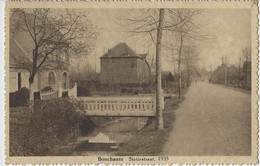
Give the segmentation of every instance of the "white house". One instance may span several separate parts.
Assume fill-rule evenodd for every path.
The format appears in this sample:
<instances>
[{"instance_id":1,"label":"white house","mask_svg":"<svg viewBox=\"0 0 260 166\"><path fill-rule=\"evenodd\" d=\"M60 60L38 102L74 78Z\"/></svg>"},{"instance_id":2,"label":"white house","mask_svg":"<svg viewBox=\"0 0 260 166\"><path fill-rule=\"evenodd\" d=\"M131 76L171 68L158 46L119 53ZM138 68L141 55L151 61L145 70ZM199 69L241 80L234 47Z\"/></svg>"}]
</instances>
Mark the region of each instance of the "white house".
<instances>
[{"instance_id":1,"label":"white house","mask_svg":"<svg viewBox=\"0 0 260 166\"><path fill-rule=\"evenodd\" d=\"M14 92L18 90L23 87L29 88L29 75L28 64L32 63L33 41L30 37L28 32L23 30L22 28L18 28L15 23L17 19L11 16L10 19L10 25L9 62L9 92ZM69 73L70 65L68 49L61 49L63 50L58 50L51 55L48 59L46 66L50 66L49 68L41 69L38 71L34 78L34 82L32 86L32 89L34 92L42 90L45 86L51 86L54 90L58 90L58 84L62 84L61 85L64 90L68 89L70 84L69 79ZM52 63L56 63L57 60L64 62L64 67L60 68L52 68Z\"/></svg>"}]
</instances>

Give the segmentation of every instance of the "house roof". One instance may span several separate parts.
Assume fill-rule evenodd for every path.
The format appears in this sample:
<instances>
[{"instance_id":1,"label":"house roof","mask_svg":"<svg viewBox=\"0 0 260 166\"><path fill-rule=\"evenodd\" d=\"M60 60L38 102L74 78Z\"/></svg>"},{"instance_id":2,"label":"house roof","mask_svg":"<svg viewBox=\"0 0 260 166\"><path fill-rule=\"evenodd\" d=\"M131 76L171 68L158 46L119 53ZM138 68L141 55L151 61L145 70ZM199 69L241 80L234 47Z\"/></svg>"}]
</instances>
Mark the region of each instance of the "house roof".
<instances>
[{"instance_id":1,"label":"house roof","mask_svg":"<svg viewBox=\"0 0 260 166\"><path fill-rule=\"evenodd\" d=\"M15 39L11 38L10 39L10 43L9 60L9 66L12 67L26 68L25 64L27 64L31 62L32 62L32 60L23 49Z\"/></svg>"},{"instance_id":2,"label":"house roof","mask_svg":"<svg viewBox=\"0 0 260 166\"><path fill-rule=\"evenodd\" d=\"M131 48L125 43L120 43L118 44L111 49L110 49L102 56L101 57L101 58L110 57L115 57L119 58L126 57L134 57L144 59L146 59L147 54L138 54Z\"/></svg>"}]
</instances>

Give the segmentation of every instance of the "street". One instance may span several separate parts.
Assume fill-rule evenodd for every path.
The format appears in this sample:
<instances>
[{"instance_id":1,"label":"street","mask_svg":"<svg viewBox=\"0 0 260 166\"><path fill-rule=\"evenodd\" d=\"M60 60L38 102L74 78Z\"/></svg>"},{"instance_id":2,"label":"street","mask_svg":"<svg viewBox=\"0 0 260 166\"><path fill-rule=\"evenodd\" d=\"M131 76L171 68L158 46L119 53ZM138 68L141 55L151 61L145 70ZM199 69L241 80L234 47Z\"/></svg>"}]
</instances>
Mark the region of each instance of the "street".
<instances>
[{"instance_id":1,"label":"street","mask_svg":"<svg viewBox=\"0 0 260 166\"><path fill-rule=\"evenodd\" d=\"M175 110L176 119L173 130L171 132L163 150L162 155L181 156L238 156L251 155L251 102L250 93L241 92L237 90L231 89L222 86L201 82L193 83L187 93L184 101L177 110Z\"/></svg>"}]
</instances>

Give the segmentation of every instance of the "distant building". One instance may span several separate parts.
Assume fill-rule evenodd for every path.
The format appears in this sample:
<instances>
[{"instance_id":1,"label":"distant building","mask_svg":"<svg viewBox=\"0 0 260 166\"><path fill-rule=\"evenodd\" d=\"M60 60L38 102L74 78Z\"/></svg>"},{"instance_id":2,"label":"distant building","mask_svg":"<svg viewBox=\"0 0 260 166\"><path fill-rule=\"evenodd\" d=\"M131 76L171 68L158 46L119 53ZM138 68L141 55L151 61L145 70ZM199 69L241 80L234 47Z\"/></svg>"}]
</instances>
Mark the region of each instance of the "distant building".
<instances>
[{"instance_id":1,"label":"distant building","mask_svg":"<svg viewBox=\"0 0 260 166\"><path fill-rule=\"evenodd\" d=\"M174 82L174 78L173 74L169 71L163 71L162 74L162 83L163 87L166 87L168 83L173 82Z\"/></svg>"},{"instance_id":2,"label":"distant building","mask_svg":"<svg viewBox=\"0 0 260 166\"><path fill-rule=\"evenodd\" d=\"M150 67L146 60L146 58L147 54L138 54L130 48L127 44L123 43L119 43L102 56L100 58L101 67L100 78L101 83L116 84L132 84L130 83L137 84L150 82L149 81L151 73Z\"/></svg>"},{"instance_id":3,"label":"distant building","mask_svg":"<svg viewBox=\"0 0 260 166\"><path fill-rule=\"evenodd\" d=\"M33 41L30 36L29 32L25 31L20 27L16 25L17 19L13 14L10 18L10 28L9 51L9 92L14 92L18 90L23 87L29 88L29 78L30 74L28 69L32 66L32 57L31 55L33 51ZM34 82L32 86L33 92L39 91L45 87L50 85L55 91L58 87L59 82L64 90L69 89L69 56L68 49L59 49L47 58L44 68L39 69L36 74L34 78ZM58 62L63 62L63 67L56 68Z\"/></svg>"}]
</instances>

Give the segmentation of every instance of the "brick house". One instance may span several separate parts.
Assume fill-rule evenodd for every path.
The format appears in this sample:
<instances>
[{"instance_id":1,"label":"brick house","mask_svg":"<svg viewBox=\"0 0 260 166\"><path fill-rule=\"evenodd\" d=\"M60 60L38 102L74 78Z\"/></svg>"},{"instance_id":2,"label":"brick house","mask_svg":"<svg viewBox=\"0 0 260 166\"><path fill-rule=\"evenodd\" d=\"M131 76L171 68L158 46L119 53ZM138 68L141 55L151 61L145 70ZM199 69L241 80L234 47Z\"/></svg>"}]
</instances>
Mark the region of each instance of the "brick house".
<instances>
[{"instance_id":1,"label":"brick house","mask_svg":"<svg viewBox=\"0 0 260 166\"><path fill-rule=\"evenodd\" d=\"M28 32L24 31L23 29L16 26L16 20L15 16L10 16L10 28L9 51L9 92L14 92L18 90L23 87L29 88L29 74L28 67L32 65L32 62L33 42ZM68 50L64 49L58 50L55 52L50 56L49 56L44 69L40 69L37 73L34 78L34 83L32 84L32 88L33 92L39 91L43 89L43 88L47 86L51 86L55 90L57 90L59 82L61 85L63 90L67 90L69 87L69 55ZM62 68L53 67L57 62L58 60L64 62L65 66L64 64Z\"/></svg>"},{"instance_id":2,"label":"brick house","mask_svg":"<svg viewBox=\"0 0 260 166\"><path fill-rule=\"evenodd\" d=\"M119 43L102 56L100 58L101 68L100 75L100 79L101 83L114 84L138 84L145 83L149 82L151 73L149 64L147 63L146 58L147 54L138 54L127 45L128 44L123 43Z\"/></svg>"}]
</instances>

